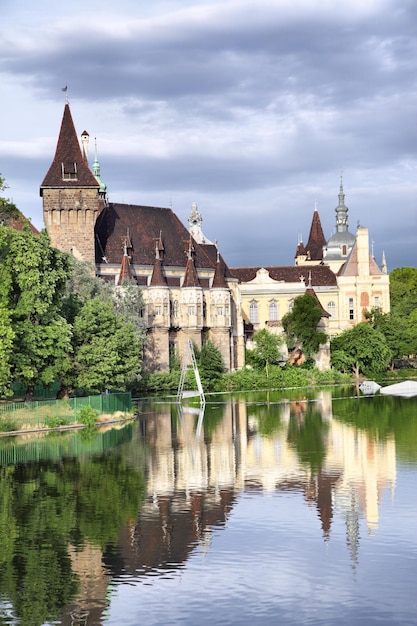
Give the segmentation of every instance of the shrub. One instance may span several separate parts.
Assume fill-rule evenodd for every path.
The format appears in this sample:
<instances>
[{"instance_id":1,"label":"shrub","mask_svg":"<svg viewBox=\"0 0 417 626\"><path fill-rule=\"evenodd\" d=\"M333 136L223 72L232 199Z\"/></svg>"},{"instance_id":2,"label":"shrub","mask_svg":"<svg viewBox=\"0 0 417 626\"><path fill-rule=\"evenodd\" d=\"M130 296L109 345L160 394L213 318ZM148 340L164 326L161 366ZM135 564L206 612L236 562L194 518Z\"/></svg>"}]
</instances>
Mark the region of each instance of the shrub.
<instances>
[{"instance_id":1,"label":"shrub","mask_svg":"<svg viewBox=\"0 0 417 626\"><path fill-rule=\"evenodd\" d=\"M4 419L0 419L0 431L3 432L11 432L13 431L18 430L18 426L16 420L10 419L11 418L6 418Z\"/></svg>"},{"instance_id":2,"label":"shrub","mask_svg":"<svg viewBox=\"0 0 417 626\"><path fill-rule=\"evenodd\" d=\"M56 428L60 426L66 425L68 424L68 420L63 417L53 416L51 416L46 419L46 426L49 428Z\"/></svg>"},{"instance_id":3,"label":"shrub","mask_svg":"<svg viewBox=\"0 0 417 626\"><path fill-rule=\"evenodd\" d=\"M79 421L87 427L95 426L98 418L98 413L90 405L86 405L80 408L79 415Z\"/></svg>"}]
</instances>

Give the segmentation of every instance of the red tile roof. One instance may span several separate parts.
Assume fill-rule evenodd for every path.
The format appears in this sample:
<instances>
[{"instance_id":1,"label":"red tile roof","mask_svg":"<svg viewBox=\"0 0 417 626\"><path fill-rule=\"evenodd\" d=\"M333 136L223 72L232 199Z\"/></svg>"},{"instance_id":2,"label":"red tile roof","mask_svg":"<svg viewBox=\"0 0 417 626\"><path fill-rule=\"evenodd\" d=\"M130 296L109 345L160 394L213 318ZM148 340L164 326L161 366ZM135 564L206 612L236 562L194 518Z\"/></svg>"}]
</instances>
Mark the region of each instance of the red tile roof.
<instances>
[{"instance_id":1,"label":"red tile roof","mask_svg":"<svg viewBox=\"0 0 417 626\"><path fill-rule=\"evenodd\" d=\"M264 267L269 273L271 279L283 282L299 282L302 276L307 281L311 271L311 284L315 286L336 286L337 283L335 274L329 267L324 265L301 266L276 266ZM242 282L249 282L255 278L257 272L262 266L247 268L230 268L231 274Z\"/></svg>"},{"instance_id":2,"label":"red tile roof","mask_svg":"<svg viewBox=\"0 0 417 626\"><path fill-rule=\"evenodd\" d=\"M132 247L129 251L132 266L143 265L153 267L155 259L155 240L160 238L163 245L163 264L165 268L170 267L185 268L190 238L189 232L171 209L157 207L112 203L105 207L97 219L95 230L96 238L96 262L101 263L104 256L108 263L120 263L123 239L128 231ZM200 245L193 240L194 255L194 262L197 269L215 269L216 257L213 258L212 250L215 246Z\"/></svg>"},{"instance_id":3,"label":"red tile roof","mask_svg":"<svg viewBox=\"0 0 417 626\"><path fill-rule=\"evenodd\" d=\"M312 222L310 230L309 237L308 241L305 247L305 249L311 260L322 260L323 256L323 248L326 244L326 240L323 232L319 215L316 209L313 214Z\"/></svg>"},{"instance_id":4,"label":"red tile roof","mask_svg":"<svg viewBox=\"0 0 417 626\"><path fill-rule=\"evenodd\" d=\"M183 284L182 283L182 287L201 287L198 277L193 258L189 257L187 260Z\"/></svg>"},{"instance_id":5,"label":"red tile roof","mask_svg":"<svg viewBox=\"0 0 417 626\"><path fill-rule=\"evenodd\" d=\"M155 258L152 275L150 282L150 286L167 286L167 282L165 277L162 271L162 260Z\"/></svg>"}]
</instances>

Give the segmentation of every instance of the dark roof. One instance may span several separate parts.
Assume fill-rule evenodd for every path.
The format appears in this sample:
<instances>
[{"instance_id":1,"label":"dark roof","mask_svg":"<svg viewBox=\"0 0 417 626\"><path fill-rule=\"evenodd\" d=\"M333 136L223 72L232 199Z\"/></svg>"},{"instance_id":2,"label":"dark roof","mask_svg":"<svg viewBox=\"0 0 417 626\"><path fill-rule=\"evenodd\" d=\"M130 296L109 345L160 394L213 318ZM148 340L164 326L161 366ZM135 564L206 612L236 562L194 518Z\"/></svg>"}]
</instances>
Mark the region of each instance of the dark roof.
<instances>
[{"instance_id":1,"label":"dark roof","mask_svg":"<svg viewBox=\"0 0 417 626\"><path fill-rule=\"evenodd\" d=\"M200 244L204 251L204 252L211 261L214 267L219 261L220 265L220 268L225 278L233 278L233 277L229 268L221 254L219 254L218 247L214 244Z\"/></svg>"},{"instance_id":2,"label":"dark roof","mask_svg":"<svg viewBox=\"0 0 417 626\"><path fill-rule=\"evenodd\" d=\"M131 244L129 252L132 265L154 266L155 256L155 239L160 238L163 245L163 264L165 268L174 266L184 268L186 264L190 238L189 232L170 208L165 208L127 204L111 203L105 207L97 219L95 228L96 240L96 262L101 263L102 257L106 257L107 263L119 264L123 243L128 233ZM197 269L202 268L215 269L215 262L206 250L207 246L199 244L192 240L194 262Z\"/></svg>"},{"instance_id":3,"label":"dark roof","mask_svg":"<svg viewBox=\"0 0 417 626\"><path fill-rule=\"evenodd\" d=\"M40 191L41 195L44 188L50 188L71 187L78 188L82 187L99 188L99 184L91 171L82 155L68 103L65 107L55 154L54 159L41 185Z\"/></svg>"},{"instance_id":4,"label":"dark roof","mask_svg":"<svg viewBox=\"0 0 417 626\"><path fill-rule=\"evenodd\" d=\"M187 260L183 284L182 283L182 287L201 287L198 277L193 258L189 257Z\"/></svg>"},{"instance_id":5,"label":"dark roof","mask_svg":"<svg viewBox=\"0 0 417 626\"><path fill-rule=\"evenodd\" d=\"M306 252L311 260L321 260L323 257L323 248L326 244L326 240L323 232L319 215L316 209L313 214L312 222L308 241L305 247Z\"/></svg>"},{"instance_id":6,"label":"dark roof","mask_svg":"<svg viewBox=\"0 0 417 626\"><path fill-rule=\"evenodd\" d=\"M306 251L304 245L302 241L300 241L297 246L295 256L296 259L299 256L304 256L306 255Z\"/></svg>"},{"instance_id":7,"label":"dark roof","mask_svg":"<svg viewBox=\"0 0 417 626\"><path fill-rule=\"evenodd\" d=\"M155 257L153 270L150 283L150 286L167 286L167 282L165 277L162 271L162 260Z\"/></svg>"},{"instance_id":8,"label":"dark roof","mask_svg":"<svg viewBox=\"0 0 417 626\"><path fill-rule=\"evenodd\" d=\"M225 279L224 270L222 266L221 262L220 260L216 262L216 267L212 285L212 288L227 288L227 284Z\"/></svg>"},{"instance_id":9,"label":"dark roof","mask_svg":"<svg viewBox=\"0 0 417 626\"><path fill-rule=\"evenodd\" d=\"M122 285L124 280L131 280L132 278L132 272L131 272L129 256L127 254L123 254L121 265L119 277L117 283L118 285Z\"/></svg>"},{"instance_id":10,"label":"dark roof","mask_svg":"<svg viewBox=\"0 0 417 626\"><path fill-rule=\"evenodd\" d=\"M23 215L17 208L13 215L0 216L1 218L2 225L11 227L15 230L20 231L26 226L29 226L29 228L33 234L39 234L39 230L32 224L30 220Z\"/></svg>"},{"instance_id":11,"label":"dark roof","mask_svg":"<svg viewBox=\"0 0 417 626\"><path fill-rule=\"evenodd\" d=\"M302 276L307 281L311 272L311 284L315 286L336 286L337 282L335 273L327 266L323 265L315 265L301 266L282 266L264 267L268 272L271 279L283 282L299 282ZM229 268L233 275L241 282L249 282L255 278L257 272L262 266L246 268Z\"/></svg>"}]
</instances>

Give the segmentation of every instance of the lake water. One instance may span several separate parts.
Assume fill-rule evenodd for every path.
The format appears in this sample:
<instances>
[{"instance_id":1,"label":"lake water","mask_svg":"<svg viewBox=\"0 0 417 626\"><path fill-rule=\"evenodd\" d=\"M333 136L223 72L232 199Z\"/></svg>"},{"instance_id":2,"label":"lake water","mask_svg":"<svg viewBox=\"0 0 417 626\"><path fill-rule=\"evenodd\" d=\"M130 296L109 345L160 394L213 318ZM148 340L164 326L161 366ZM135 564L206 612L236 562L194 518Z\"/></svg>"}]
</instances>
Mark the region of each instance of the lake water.
<instances>
[{"instance_id":1,"label":"lake water","mask_svg":"<svg viewBox=\"0 0 417 626\"><path fill-rule=\"evenodd\" d=\"M80 433L0 439L0 624L32 626L59 624L70 626L264 625L409 626L417 623L417 398L358 397L355 388L336 387L329 390L292 390L209 397L203 415L160 399L139 403L140 418L126 427L97 434Z\"/></svg>"}]
</instances>

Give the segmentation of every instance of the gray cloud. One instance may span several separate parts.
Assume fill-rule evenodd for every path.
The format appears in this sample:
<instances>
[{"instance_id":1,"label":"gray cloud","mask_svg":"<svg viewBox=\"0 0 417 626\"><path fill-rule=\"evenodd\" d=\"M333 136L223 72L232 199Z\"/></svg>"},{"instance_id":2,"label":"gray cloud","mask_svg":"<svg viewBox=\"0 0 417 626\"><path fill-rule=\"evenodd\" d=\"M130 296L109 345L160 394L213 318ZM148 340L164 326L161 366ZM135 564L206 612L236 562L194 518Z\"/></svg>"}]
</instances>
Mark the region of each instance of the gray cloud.
<instances>
[{"instance_id":1,"label":"gray cloud","mask_svg":"<svg viewBox=\"0 0 417 626\"><path fill-rule=\"evenodd\" d=\"M114 200L166 205L172 195L184 221L193 200L201 204L208 237L223 240L223 253L231 265L261 263L292 263L299 230L307 237L315 200L329 236L333 227L340 171L343 167L353 232L359 213L379 247L384 238L389 264L415 264L415 198L416 135L415 126L417 46L414 31L417 15L417 5L413 0L340 2L336 9L318 0L300 0L296 7L284 0L258 2L256 11L250 2L214 3L154 2L146 8L121 0L115 13L112 2L92 2L87 9L77 0L69 10L41 0L44 11L22 13L15 3L6 3L0 57L0 70L6 83L25 91L29 103L24 118L13 111L13 99L0 105L7 119L5 139L0 141L0 171L12 185L15 199L39 218L38 187L51 160L59 127L46 120L67 82L77 131L87 130L98 137L102 174ZM29 158L11 130L15 124L28 142L38 140L41 127L51 138L42 143L42 153ZM34 201L27 199L31 187Z\"/></svg>"}]
</instances>

